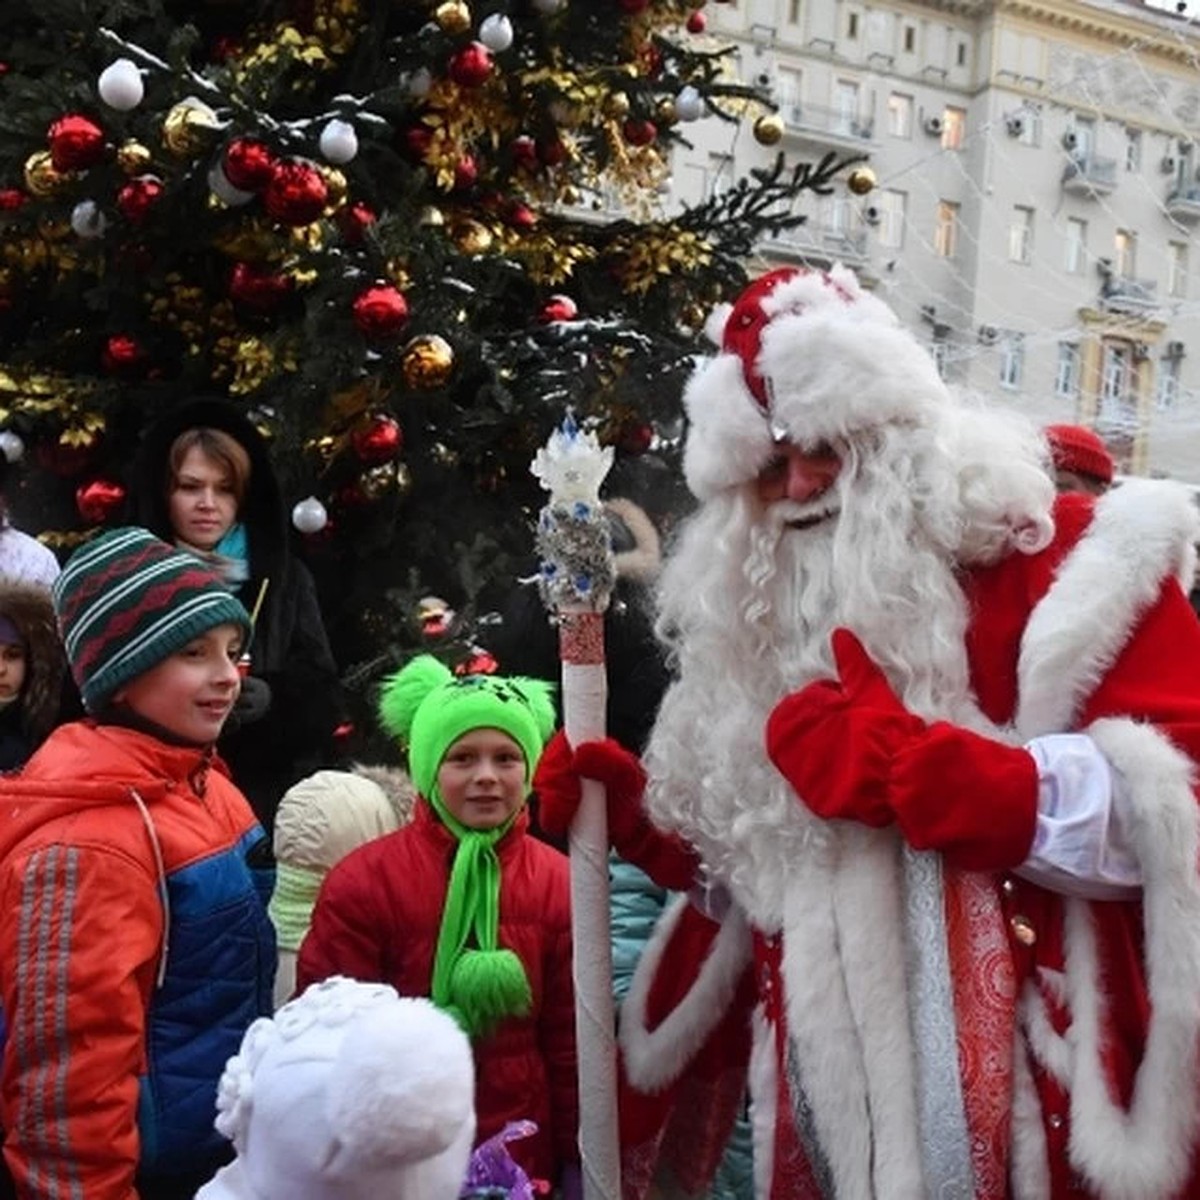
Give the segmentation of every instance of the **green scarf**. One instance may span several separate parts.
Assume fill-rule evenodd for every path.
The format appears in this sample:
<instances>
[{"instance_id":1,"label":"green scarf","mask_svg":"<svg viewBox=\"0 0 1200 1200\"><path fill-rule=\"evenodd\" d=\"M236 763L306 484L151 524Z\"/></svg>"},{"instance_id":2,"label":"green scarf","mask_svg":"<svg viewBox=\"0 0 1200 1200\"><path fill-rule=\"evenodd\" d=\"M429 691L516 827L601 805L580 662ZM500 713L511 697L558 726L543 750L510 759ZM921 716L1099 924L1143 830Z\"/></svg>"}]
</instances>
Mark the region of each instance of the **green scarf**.
<instances>
[{"instance_id":1,"label":"green scarf","mask_svg":"<svg viewBox=\"0 0 1200 1200\"><path fill-rule=\"evenodd\" d=\"M511 828L516 815L494 830L473 830L462 825L448 812L435 784L428 799L443 824L454 834L458 844L450 875L436 947L432 980L432 998L435 1004L452 1015L471 1037L484 1036L506 1017L528 1015L532 1005L532 991L522 962L512 950L498 947L500 865L495 846Z\"/></svg>"}]
</instances>

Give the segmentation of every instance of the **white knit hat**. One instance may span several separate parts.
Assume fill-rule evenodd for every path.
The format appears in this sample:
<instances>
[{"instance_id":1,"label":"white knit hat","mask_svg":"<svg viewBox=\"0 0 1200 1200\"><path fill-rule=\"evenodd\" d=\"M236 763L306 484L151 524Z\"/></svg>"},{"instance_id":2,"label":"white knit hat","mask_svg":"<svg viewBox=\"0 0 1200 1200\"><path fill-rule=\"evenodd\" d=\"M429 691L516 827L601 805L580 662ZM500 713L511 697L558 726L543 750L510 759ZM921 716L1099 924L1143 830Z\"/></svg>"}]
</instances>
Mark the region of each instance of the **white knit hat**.
<instances>
[{"instance_id":1,"label":"white knit hat","mask_svg":"<svg viewBox=\"0 0 1200 1200\"><path fill-rule=\"evenodd\" d=\"M218 1089L216 1128L233 1140L239 1156L198 1192L196 1200L455 1200L464 1180L475 1132L473 1059L468 1039L454 1020L423 998L401 998L392 987L335 977L313 986L270 1018L257 1020L246 1033L239 1054L229 1060Z\"/></svg>"},{"instance_id":2,"label":"white knit hat","mask_svg":"<svg viewBox=\"0 0 1200 1200\"><path fill-rule=\"evenodd\" d=\"M952 400L929 355L884 302L863 289L853 272L837 264L829 272L790 268L773 271L750 284L732 306L722 306L710 318L706 329L722 351L696 368L683 397L690 422L683 467L690 489L701 500L754 478L774 455L776 443L784 439L801 446L845 438L869 428L893 422L926 422Z\"/></svg>"}]
</instances>

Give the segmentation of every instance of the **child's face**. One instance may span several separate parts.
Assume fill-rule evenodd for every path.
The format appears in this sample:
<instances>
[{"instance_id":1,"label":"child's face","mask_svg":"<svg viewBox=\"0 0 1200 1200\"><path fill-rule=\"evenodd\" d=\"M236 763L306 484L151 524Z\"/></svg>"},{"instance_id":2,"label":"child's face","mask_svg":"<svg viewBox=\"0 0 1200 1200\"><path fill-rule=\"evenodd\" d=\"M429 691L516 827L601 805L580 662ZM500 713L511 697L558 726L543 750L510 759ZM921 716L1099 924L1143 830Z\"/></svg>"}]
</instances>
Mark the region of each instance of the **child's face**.
<instances>
[{"instance_id":1,"label":"child's face","mask_svg":"<svg viewBox=\"0 0 1200 1200\"><path fill-rule=\"evenodd\" d=\"M236 521L238 505L232 479L224 466L210 458L198 447L193 446L184 456L168 498L169 518L175 535L184 542L203 551L212 551Z\"/></svg>"},{"instance_id":2,"label":"child's face","mask_svg":"<svg viewBox=\"0 0 1200 1200\"><path fill-rule=\"evenodd\" d=\"M184 741L205 746L216 739L238 695L241 681L236 666L242 647L242 630L231 623L216 627L197 637L169 657L130 681L114 694L114 702L125 705L139 716L160 726Z\"/></svg>"},{"instance_id":3,"label":"child's face","mask_svg":"<svg viewBox=\"0 0 1200 1200\"><path fill-rule=\"evenodd\" d=\"M487 830L500 826L519 810L524 803L526 766L523 753L518 743L504 732L493 728L482 728L468 732L450 745L438 769L437 782L445 808L459 823L470 829Z\"/></svg>"},{"instance_id":4,"label":"child's face","mask_svg":"<svg viewBox=\"0 0 1200 1200\"><path fill-rule=\"evenodd\" d=\"M19 696L26 676L26 657L24 645L20 643L0 643L0 705L7 705Z\"/></svg>"}]
</instances>

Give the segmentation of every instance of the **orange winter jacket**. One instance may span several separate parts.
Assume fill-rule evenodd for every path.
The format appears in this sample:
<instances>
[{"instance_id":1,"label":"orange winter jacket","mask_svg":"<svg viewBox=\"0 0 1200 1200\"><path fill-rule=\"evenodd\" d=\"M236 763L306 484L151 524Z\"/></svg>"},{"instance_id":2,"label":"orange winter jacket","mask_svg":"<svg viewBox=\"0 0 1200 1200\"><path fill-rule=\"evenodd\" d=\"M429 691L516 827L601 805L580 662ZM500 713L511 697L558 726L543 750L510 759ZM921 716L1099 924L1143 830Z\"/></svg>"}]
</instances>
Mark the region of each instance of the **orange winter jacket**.
<instances>
[{"instance_id":1,"label":"orange winter jacket","mask_svg":"<svg viewBox=\"0 0 1200 1200\"><path fill-rule=\"evenodd\" d=\"M56 729L19 776L0 778L0 999L6 1024L0 1091L0 1119L6 1132L4 1154L21 1196L77 1196L78 1200L134 1200L134 1174L163 1175L204 1169L219 1162L225 1148L212 1127L218 1078L252 1019L269 1011L274 947L263 896L270 879L259 879L246 857L264 837L246 802L209 751L168 745L133 729L79 722Z\"/></svg>"}]
</instances>

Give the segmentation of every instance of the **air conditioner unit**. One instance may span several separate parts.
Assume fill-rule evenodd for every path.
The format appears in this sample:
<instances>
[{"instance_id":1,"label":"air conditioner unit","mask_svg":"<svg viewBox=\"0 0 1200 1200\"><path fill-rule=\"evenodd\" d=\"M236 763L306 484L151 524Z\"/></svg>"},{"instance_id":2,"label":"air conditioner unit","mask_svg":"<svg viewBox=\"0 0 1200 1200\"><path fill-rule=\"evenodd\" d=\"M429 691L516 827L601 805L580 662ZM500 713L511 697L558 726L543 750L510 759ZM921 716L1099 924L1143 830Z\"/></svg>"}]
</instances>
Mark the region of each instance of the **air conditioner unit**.
<instances>
[{"instance_id":1,"label":"air conditioner unit","mask_svg":"<svg viewBox=\"0 0 1200 1200\"><path fill-rule=\"evenodd\" d=\"M1078 147L1079 141L1078 135L1073 129L1068 129L1062 134L1061 143L1065 150L1072 151Z\"/></svg>"},{"instance_id":2,"label":"air conditioner unit","mask_svg":"<svg viewBox=\"0 0 1200 1200\"><path fill-rule=\"evenodd\" d=\"M933 115L925 118L923 127L926 133L935 136L939 136L943 133L944 123L942 117L938 115Z\"/></svg>"},{"instance_id":3,"label":"air conditioner unit","mask_svg":"<svg viewBox=\"0 0 1200 1200\"><path fill-rule=\"evenodd\" d=\"M1170 175L1175 173L1177 169L1177 160L1174 156L1166 155L1160 160L1160 172L1165 175Z\"/></svg>"},{"instance_id":4,"label":"air conditioner unit","mask_svg":"<svg viewBox=\"0 0 1200 1200\"><path fill-rule=\"evenodd\" d=\"M881 222L883 215L882 211L877 205L868 205L863 210L863 217L866 222L871 225L876 225Z\"/></svg>"},{"instance_id":5,"label":"air conditioner unit","mask_svg":"<svg viewBox=\"0 0 1200 1200\"><path fill-rule=\"evenodd\" d=\"M1007 131L1010 136L1017 137L1021 136L1025 129L1025 118L1019 113L1010 114L1005 117L1005 123Z\"/></svg>"},{"instance_id":6,"label":"air conditioner unit","mask_svg":"<svg viewBox=\"0 0 1200 1200\"><path fill-rule=\"evenodd\" d=\"M1183 342L1178 340L1166 342L1165 353L1166 358L1182 358L1185 353L1185 346Z\"/></svg>"},{"instance_id":7,"label":"air conditioner unit","mask_svg":"<svg viewBox=\"0 0 1200 1200\"><path fill-rule=\"evenodd\" d=\"M999 331L995 326L984 324L979 327L978 332L978 339L981 344L988 346L994 345L999 340Z\"/></svg>"}]
</instances>

